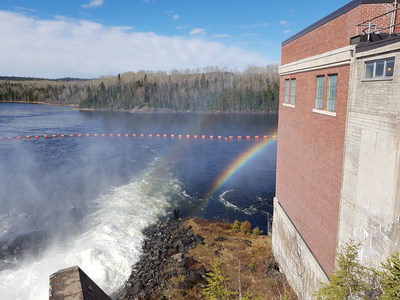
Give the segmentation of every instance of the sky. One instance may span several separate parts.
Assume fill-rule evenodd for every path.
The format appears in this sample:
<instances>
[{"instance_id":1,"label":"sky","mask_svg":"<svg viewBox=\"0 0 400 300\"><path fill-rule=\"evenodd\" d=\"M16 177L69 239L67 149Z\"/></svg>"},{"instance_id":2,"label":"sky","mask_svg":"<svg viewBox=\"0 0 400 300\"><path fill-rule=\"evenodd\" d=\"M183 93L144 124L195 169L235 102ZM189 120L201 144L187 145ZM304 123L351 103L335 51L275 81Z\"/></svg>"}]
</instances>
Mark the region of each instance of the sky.
<instances>
[{"instance_id":1,"label":"sky","mask_svg":"<svg viewBox=\"0 0 400 300\"><path fill-rule=\"evenodd\" d=\"M251 66L261 66L280 63L281 42L351 1L349 0L323 1L319 0L302 1L285 0L122 0L0 0L0 76L19 76L49 78L61 78L65 77L94 78L128 72L144 71L199 70L210 66L235 71L242 71Z\"/></svg>"}]
</instances>

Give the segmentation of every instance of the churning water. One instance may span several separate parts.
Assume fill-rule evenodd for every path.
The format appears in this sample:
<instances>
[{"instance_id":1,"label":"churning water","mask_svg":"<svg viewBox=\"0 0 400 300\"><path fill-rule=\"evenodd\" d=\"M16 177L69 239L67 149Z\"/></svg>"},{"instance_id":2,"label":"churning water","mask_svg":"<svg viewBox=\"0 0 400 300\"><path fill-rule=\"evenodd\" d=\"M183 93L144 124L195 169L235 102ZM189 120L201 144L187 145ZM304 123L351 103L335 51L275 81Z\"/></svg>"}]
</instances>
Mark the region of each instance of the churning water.
<instances>
[{"instance_id":1,"label":"churning water","mask_svg":"<svg viewBox=\"0 0 400 300\"><path fill-rule=\"evenodd\" d=\"M262 115L140 114L101 112L79 112L70 108L24 104L4 104L0 105L0 213L0 299L47 299L49 275L62 268L78 265L109 294L115 292L129 276L132 266L138 259L143 238L142 230L175 208L179 208L185 216L200 216L211 219L248 220L264 229L275 191L276 141L271 140L258 147L259 141L236 140L228 141L218 140L217 136L261 136L274 134L277 126L277 116ZM207 139L201 139L201 135L206 135ZM28 141L26 135L33 136ZM216 137L210 141L209 135ZM54 133L58 138L51 138Z\"/></svg>"}]
</instances>

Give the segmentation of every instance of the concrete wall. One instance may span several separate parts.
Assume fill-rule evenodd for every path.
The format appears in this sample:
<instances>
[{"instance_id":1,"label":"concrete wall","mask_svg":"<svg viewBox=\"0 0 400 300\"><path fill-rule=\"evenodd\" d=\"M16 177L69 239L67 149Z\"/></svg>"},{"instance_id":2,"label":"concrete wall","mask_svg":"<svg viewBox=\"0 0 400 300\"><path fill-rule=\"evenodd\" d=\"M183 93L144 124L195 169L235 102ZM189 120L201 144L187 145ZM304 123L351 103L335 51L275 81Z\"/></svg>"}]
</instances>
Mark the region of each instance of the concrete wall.
<instances>
[{"instance_id":1,"label":"concrete wall","mask_svg":"<svg viewBox=\"0 0 400 300\"><path fill-rule=\"evenodd\" d=\"M327 282L328 279L308 247L287 215L280 205L278 199L274 198L274 217L272 233L273 250L275 258L278 262L281 269L285 274L292 287L296 292L300 299L308 299L312 298L313 293L320 288L321 282Z\"/></svg>"},{"instance_id":2,"label":"concrete wall","mask_svg":"<svg viewBox=\"0 0 400 300\"><path fill-rule=\"evenodd\" d=\"M95 283L78 267L72 267L60 270L50 276L49 300L111 300L105 292Z\"/></svg>"},{"instance_id":3,"label":"concrete wall","mask_svg":"<svg viewBox=\"0 0 400 300\"><path fill-rule=\"evenodd\" d=\"M360 256L362 262L378 266L389 254L400 251L400 40L396 43L368 51L356 53L356 59L352 70L353 74L351 82L346 136L345 141L346 146L342 195L340 211L339 246L351 239L362 243ZM392 57L396 59L393 80L364 80L365 61L385 58Z\"/></svg>"}]
</instances>

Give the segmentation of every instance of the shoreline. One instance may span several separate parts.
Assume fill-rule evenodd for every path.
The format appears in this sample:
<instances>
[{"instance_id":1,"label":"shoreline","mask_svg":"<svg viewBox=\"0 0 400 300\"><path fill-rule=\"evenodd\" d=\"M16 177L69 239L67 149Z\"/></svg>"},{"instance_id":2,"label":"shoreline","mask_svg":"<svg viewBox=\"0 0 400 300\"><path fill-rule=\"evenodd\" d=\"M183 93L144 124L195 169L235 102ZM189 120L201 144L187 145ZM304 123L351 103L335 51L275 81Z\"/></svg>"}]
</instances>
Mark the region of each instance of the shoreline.
<instances>
[{"instance_id":1,"label":"shoreline","mask_svg":"<svg viewBox=\"0 0 400 300\"><path fill-rule=\"evenodd\" d=\"M42 102L36 101L38 102L20 101L11 101L7 100L7 101L0 100L0 104L3 103L13 103L30 104L43 105L54 106L71 107L79 107L79 105L73 104L62 104L54 103Z\"/></svg>"},{"instance_id":2,"label":"shoreline","mask_svg":"<svg viewBox=\"0 0 400 300\"><path fill-rule=\"evenodd\" d=\"M271 112L265 111L211 111L207 112L197 111L177 111L166 109L161 109L147 108L127 110L117 109L113 109L109 108L107 109L85 108L79 108L79 104L64 104L44 102L15 101L4 101L0 100L0 104L3 103L10 103L33 104L42 105L55 106L70 107L77 111L100 112L119 112L130 113L135 114L133 113L148 114L168 114L166 113L173 114L255 114L276 115L280 112L276 111L269 111Z\"/></svg>"}]
</instances>

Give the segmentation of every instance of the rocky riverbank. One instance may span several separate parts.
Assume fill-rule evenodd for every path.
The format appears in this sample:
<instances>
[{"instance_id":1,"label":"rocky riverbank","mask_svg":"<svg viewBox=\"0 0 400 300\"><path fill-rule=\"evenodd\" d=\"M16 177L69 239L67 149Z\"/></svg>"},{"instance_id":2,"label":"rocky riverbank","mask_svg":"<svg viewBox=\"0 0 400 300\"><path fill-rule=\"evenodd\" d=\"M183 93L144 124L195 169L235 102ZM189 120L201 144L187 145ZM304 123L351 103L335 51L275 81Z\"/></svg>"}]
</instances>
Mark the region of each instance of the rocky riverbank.
<instances>
[{"instance_id":1,"label":"rocky riverbank","mask_svg":"<svg viewBox=\"0 0 400 300\"><path fill-rule=\"evenodd\" d=\"M191 287L199 282L205 283L206 270L203 266L195 269L190 268L193 264L190 258L187 257L188 250L198 244L203 243L203 238L195 234L190 227L183 225L183 221L175 219L156 224L146 229L145 234L146 238L144 242L142 250L143 254L141 258L135 265L131 275L123 289L117 294L117 299L121 300L136 299L158 299L162 298L164 291L171 289L171 279L180 276L185 277L180 286L183 288Z\"/></svg>"},{"instance_id":2,"label":"rocky riverbank","mask_svg":"<svg viewBox=\"0 0 400 300\"><path fill-rule=\"evenodd\" d=\"M168 221L161 222L147 229L145 233L146 238L142 250L142 257L134 267L131 275L124 287L113 297L119 300L146 299L205 299L204 294L210 286L215 274L220 274L221 284L235 300L240 296L247 299L281 299L285 296L289 299L297 299L283 276L279 271L271 251L271 240L268 236L247 234L233 230L230 224L199 219L184 220L173 218Z\"/></svg>"}]
</instances>

